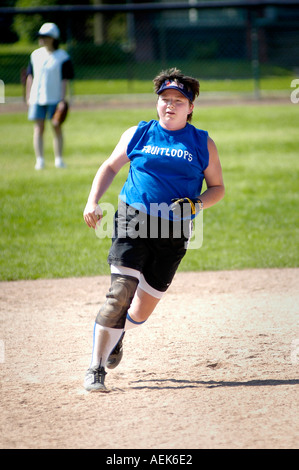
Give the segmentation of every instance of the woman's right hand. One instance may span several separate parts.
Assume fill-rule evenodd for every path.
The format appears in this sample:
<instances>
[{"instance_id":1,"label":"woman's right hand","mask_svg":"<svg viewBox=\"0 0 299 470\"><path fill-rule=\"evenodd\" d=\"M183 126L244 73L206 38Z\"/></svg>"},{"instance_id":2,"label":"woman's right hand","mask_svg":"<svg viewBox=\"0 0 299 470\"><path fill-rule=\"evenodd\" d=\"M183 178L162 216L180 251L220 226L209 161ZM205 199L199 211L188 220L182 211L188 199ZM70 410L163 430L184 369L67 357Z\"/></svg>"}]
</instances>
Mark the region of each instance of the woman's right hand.
<instances>
[{"instance_id":1,"label":"woman's right hand","mask_svg":"<svg viewBox=\"0 0 299 470\"><path fill-rule=\"evenodd\" d=\"M103 215L101 208L98 204L95 204L87 203L83 213L83 216L86 224L91 228L96 228L97 224L99 225Z\"/></svg>"}]
</instances>

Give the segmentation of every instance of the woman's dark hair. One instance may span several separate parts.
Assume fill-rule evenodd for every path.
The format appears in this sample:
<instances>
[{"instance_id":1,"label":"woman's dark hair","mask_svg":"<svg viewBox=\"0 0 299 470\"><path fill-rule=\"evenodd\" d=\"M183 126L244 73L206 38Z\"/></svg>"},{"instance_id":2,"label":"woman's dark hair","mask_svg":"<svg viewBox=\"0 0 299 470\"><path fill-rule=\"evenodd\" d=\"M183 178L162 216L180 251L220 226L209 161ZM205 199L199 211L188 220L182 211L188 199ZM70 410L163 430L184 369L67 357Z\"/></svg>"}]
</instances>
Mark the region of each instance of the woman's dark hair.
<instances>
[{"instance_id":1,"label":"woman's dark hair","mask_svg":"<svg viewBox=\"0 0 299 470\"><path fill-rule=\"evenodd\" d=\"M187 89L193 93L194 98L192 103L199 94L200 85L198 80L192 77L184 75L179 69L175 68L171 68L160 72L153 80L155 93L157 93L162 85L166 80L177 81L183 84ZM187 121L191 123L193 112L188 115Z\"/></svg>"}]
</instances>

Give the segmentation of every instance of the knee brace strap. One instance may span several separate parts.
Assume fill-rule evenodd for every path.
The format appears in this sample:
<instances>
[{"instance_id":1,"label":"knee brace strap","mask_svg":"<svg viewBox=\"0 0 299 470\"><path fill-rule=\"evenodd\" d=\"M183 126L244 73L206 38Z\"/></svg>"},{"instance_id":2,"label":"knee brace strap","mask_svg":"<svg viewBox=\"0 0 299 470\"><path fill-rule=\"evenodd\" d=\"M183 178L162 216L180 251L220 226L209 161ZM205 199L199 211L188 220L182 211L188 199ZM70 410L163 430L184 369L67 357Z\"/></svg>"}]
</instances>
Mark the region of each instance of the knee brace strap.
<instances>
[{"instance_id":1,"label":"knee brace strap","mask_svg":"<svg viewBox=\"0 0 299 470\"><path fill-rule=\"evenodd\" d=\"M96 322L103 326L114 328L123 328L126 320L126 314L137 288L138 283L138 279L130 276L117 274L111 274L111 286L106 296L106 301L97 315Z\"/></svg>"}]
</instances>

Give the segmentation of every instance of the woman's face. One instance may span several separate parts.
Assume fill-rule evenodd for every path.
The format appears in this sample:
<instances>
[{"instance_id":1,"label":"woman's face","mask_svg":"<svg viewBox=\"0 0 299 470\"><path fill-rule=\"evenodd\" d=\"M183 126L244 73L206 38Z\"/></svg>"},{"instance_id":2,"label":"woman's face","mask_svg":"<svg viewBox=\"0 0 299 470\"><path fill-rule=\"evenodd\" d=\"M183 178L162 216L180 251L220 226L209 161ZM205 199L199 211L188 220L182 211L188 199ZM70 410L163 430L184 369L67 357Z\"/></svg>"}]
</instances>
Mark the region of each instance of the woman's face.
<instances>
[{"instance_id":1,"label":"woman's face","mask_svg":"<svg viewBox=\"0 0 299 470\"><path fill-rule=\"evenodd\" d=\"M157 104L157 110L161 126L167 129L172 130L178 130L186 126L187 119L189 114L192 113L194 106L183 94L178 91L173 89L169 89L162 92L159 96Z\"/></svg>"},{"instance_id":2,"label":"woman's face","mask_svg":"<svg viewBox=\"0 0 299 470\"><path fill-rule=\"evenodd\" d=\"M54 49L53 44L55 39L49 36L40 36L39 39L39 43L40 45L45 47L51 50Z\"/></svg>"}]
</instances>

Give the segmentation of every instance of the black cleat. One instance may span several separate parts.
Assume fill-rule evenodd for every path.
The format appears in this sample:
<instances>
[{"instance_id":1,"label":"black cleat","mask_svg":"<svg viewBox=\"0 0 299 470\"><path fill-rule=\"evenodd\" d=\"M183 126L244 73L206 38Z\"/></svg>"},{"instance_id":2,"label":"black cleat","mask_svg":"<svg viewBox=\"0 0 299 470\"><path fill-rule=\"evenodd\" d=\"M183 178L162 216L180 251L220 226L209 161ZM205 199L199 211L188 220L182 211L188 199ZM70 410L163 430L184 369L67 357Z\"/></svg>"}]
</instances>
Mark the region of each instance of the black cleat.
<instances>
[{"instance_id":1,"label":"black cleat","mask_svg":"<svg viewBox=\"0 0 299 470\"><path fill-rule=\"evenodd\" d=\"M106 367L109 369L113 369L118 366L123 356L123 339L125 332L123 332L118 342L110 354L107 361Z\"/></svg>"}]
</instances>

